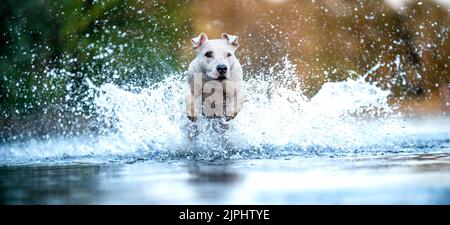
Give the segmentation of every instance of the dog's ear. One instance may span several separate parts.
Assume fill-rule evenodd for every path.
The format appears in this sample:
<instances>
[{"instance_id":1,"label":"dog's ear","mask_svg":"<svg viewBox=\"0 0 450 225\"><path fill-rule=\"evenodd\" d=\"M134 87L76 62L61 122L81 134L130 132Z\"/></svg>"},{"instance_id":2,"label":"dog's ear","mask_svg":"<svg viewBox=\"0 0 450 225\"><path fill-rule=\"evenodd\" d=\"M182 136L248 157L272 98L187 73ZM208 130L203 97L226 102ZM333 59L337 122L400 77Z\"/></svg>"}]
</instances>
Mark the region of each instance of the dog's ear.
<instances>
[{"instance_id":1,"label":"dog's ear","mask_svg":"<svg viewBox=\"0 0 450 225\"><path fill-rule=\"evenodd\" d=\"M227 40L230 44L236 48L240 47L239 46L239 41L238 43L239 38L238 36L226 34L227 33L223 33L222 35L222 39Z\"/></svg>"},{"instance_id":2,"label":"dog's ear","mask_svg":"<svg viewBox=\"0 0 450 225\"><path fill-rule=\"evenodd\" d=\"M193 37L191 41L192 43L192 47L193 49L197 49L205 44L208 40L208 38L206 34L202 32L201 34L194 38Z\"/></svg>"}]
</instances>

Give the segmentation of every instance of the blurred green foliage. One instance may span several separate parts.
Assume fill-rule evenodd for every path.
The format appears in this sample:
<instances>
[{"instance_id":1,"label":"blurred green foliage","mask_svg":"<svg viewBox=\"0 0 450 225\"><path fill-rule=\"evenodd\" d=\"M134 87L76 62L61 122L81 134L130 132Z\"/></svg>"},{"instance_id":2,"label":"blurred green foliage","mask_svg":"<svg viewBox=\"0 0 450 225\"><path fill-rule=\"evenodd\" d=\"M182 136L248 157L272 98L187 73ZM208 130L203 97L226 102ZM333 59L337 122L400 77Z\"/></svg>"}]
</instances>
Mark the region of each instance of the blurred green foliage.
<instances>
[{"instance_id":1,"label":"blurred green foliage","mask_svg":"<svg viewBox=\"0 0 450 225\"><path fill-rule=\"evenodd\" d=\"M130 83L137 85L147 85L149 80L160 79L161 75L181 69L177 56L180 49L179 42L184 40L192 28L183 10L183 1L99 0L4 0L0 6L0 42L0 113L1 117L22 117L55 105L72 107L83 102L86 97L86 76L98 84L108 80L117 84Z\"/></svg>"}]
</instances>

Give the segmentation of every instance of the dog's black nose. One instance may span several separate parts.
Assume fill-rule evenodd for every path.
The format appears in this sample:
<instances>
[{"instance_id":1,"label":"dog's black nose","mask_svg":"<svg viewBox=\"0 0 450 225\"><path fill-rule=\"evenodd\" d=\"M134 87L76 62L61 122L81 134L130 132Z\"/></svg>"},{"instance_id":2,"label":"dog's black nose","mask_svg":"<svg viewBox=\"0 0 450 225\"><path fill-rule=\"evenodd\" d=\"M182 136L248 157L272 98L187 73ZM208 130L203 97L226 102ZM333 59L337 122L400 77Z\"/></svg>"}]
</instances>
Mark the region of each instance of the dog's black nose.
<instances>
[{"instance_id":1,"label":"dog's black nose","mask_svg":"<svg viewBox=\"0 0 450 225\"><path fill-rule=\"evenodd\" d=\"M216 68L220 75L221 73L222 75L226 73L227 71L227 66L223 64L220 64L219 66L218 64Z\"/></svg>"}]
</instances>

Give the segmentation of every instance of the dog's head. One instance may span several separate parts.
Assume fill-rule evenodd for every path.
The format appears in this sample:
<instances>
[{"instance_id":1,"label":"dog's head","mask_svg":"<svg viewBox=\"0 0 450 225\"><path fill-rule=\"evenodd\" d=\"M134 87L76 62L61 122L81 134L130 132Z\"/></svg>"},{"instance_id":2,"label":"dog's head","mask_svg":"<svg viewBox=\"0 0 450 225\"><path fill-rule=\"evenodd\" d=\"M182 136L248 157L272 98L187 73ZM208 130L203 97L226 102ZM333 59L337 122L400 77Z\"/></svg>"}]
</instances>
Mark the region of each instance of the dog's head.
<instances>
[{"instance_id":1,"label":"dog's head","mask_svg":"<svg viewBox=\"0 0 450 225\"><path fill-rule=\"evenodd\" d=\"M209 78L219 80L228 79L232 76L231 72L230 72L235 64L238 63L237 59L234 54L237 49L239 45L238 41L239 37L234 35L229 35L225 33L222 34L221 39L208 40L206 33L201 33L200 35L192 39L192 46L197 52L197 60L202 70Z\"/></svg>"}]
</instances>

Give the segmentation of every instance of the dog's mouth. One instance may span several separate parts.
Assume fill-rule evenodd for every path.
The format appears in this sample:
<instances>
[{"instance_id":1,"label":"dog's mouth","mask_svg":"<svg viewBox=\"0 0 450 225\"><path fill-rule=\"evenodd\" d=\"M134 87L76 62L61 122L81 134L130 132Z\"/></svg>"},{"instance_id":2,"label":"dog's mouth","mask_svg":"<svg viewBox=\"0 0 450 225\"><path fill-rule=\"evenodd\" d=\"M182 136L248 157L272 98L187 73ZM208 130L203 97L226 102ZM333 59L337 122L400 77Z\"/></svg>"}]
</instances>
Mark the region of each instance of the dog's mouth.
<instances>
[{"instance_id":1,"label":"dog's mouth","mask_svg":"<svg viewBox=\"0 0 450 225\"><path fill-rule=\"evenodd\" d=\"M225 75L220 75L217 79L217 80L221 81L226 79L226 76Z\"/></svg>"}]
</instances>

